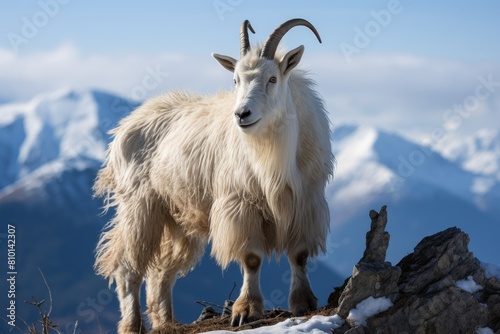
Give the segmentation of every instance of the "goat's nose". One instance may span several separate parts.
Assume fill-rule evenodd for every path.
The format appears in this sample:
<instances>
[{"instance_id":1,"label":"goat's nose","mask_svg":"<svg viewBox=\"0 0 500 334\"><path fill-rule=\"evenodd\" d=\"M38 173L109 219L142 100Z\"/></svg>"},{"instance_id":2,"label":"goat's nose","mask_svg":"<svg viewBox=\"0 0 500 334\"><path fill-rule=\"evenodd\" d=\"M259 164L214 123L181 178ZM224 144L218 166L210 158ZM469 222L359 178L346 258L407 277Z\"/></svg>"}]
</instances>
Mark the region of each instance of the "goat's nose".
<instances>
[{"instance_id":1,"label":"goat's nose","mask_svg":"<svg viewBox=\"0 0 500 334\"><path fill-rule=\"evenodd\" d=\"M241 121L247 117L250 116L251 112L250 110L243 110L235 112L235 116L239 118L240 122Z\"/></svg>"}]
</instances>

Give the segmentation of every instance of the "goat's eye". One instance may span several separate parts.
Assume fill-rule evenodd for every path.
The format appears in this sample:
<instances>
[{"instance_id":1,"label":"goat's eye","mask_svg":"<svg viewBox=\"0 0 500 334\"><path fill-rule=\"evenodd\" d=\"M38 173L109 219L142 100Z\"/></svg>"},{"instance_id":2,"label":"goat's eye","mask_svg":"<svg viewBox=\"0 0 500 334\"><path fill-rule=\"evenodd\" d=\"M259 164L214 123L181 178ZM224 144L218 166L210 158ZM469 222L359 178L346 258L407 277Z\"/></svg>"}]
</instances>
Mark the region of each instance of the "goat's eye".
<instances>
[{"instance_id":1,"label":"goat's eye","mask_svg":"<svg viewBox=\"0 0 500 334\"><path fill-rule=\"evenodd\" d=\"M277 78L275 76L271 76L273 77L270 77L269 82L272 83L276 83L277 82Z\"/></svg>"},{"instance_id":2,"label":"goat's eye","mask_svg":"<svg viewBox=\"0 0 500 334\"><path fill-rule=\"evenodd\" d=\"M236 85L237 84L236 79L233 79L234 84Z\"/></svg>"}]
</instances>

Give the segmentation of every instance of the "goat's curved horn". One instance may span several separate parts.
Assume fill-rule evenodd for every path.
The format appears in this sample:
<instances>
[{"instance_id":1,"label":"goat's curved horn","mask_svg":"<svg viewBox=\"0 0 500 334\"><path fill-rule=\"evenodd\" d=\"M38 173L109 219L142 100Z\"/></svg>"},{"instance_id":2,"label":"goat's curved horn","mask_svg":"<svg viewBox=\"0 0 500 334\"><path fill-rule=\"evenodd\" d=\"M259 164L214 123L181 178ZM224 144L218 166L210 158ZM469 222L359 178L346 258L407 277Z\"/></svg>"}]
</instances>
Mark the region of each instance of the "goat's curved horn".
<instances>
[{"instance_id":1,"label":"goat's curved horn","mask_svg":"<svg viewBox=\"0 0 500 334\"><path fill-rule=\"evenodd\" d=\"M279 43L284 35L292 28L299 25L305 26L309 28L316 36L319 42L322 42L319 34L315 28L311 23L306 20L302 19L292 19L280 25L269 37L265 44L261 53L261 57L269 59L273 59Z\"/></svg>"},{"instance_id":2,"label":"goat's curved horn","mask_svg":"<svg viewBox=\"0 0 500 334\"><path fill-rule=\"evenodd\" d=\"M255 32L249 21L250 20L244 20L241 26L240 33L240 53L241 59L250 49L250 45L248 31L249 29L252 33L256 33Z\"/></svg>"}]
</instances>

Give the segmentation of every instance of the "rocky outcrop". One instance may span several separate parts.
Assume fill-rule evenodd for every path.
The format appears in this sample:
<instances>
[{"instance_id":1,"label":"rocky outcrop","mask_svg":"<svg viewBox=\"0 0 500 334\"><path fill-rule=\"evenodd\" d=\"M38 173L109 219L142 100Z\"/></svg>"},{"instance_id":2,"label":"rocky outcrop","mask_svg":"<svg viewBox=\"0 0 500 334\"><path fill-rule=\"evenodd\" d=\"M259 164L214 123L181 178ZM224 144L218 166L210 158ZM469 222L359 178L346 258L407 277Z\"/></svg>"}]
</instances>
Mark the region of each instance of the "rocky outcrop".
<instances>
[{"instance_id":1,"label":"rocky outcrop","mask_svg":"<svg viewBox=\"0 0 500 334\"><path fill-rule=\"evenodd\" d=\"M387 223L387 207L383 206L378 214L375 210L371 210L369 214L371 221L370 229L366 235L366 247L362 259L358 262L373 263L378 263L385 262L387 249L388 249L390 237L389 233L385 231Z\"/></svg>"},{"instance_id":2,"label":"rocky outcrop","mask_svg":"<svg viewBox=\"0 0 500 334\"><path fill-rule=\"evenodd\" d=\"M487 279L480 263L468 249L469 236L458 228L453 227L423 239L415 248L413 253L406 256L395 267L384 260L389 241L389 234L384 230L387 223L387 213L385 205L379 213L372 210L369 215L372 220L370 230L367 234L366 249L360 262L355 265L352 276L348 278L342 287L336 289L329 298L330 306L335 307L335 312L347 320L348 326L334 333L476 333L478 328L489 327L495 334L500 334L500 282L495 278ZM371 296L376 297L388 297L394 304L387 310L367 319L365 326L348 322L348 314L358 303Z\"/></svg>"},{"instance_id":3,"label":"rocky outcrop","mask_svg":"<svg viewBox=\"0 0 500 334\"><path fill-rule=\"evenodd\" d=\"M398 293L398 282L401 272L399 267L392 266L390 262L385 262L387 248L388 248L390 236L385 230L387 222L387 216L386 207L384 206L379 213L373 210L369 213L372 220L370 230L366 236L366 248L362 259L355 265L352 275L344 284L344 286L336 291L336 295L331 296L329 300L330 304L338 304L337 312L342 318L347 318L351 309L355 307L358 303L371 296L376 298L381 297L389 297L393 302L396 298Z\"/></svg>"}]
</instances>

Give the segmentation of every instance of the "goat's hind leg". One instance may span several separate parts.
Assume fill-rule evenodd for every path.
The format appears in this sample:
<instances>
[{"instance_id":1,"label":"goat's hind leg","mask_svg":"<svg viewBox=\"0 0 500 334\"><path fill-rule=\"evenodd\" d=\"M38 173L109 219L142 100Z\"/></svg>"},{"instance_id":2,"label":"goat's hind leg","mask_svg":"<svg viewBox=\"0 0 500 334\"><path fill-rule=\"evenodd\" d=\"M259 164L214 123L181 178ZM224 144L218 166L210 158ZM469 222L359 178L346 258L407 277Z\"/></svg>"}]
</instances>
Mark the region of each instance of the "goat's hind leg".
<instances>
[{"instance_id":1,"label":"goat's hind leg","mask_svg":"<svg viewBox=\"0 0 500 334\"><path fill-rule=\"evenodd\" d=\"M174 317L172 295L172 291L178 275L183 275L193 268L203 253L206 243L206 238L194 236L187 236L182 228L169 216L166 220L165 229L159 249L159 253L148 270L146 285L146 300L148 309L147 313L153 329L163 326L165 324L174 322Z\"/></svg>"},{"instance_id":2,"label":"goat's hind leg","mask_svg":"<svg viewBox=\"0 0 500 334\"><path fill-rule=\"evenodd\" d=\"M159 248L164 226L164 222L156 218L162 216L163 207L157 203L144 204L145 200L139 197L132 202L125 202L123 206L118 206L114 227L105 234L102 249L99 255L98 263L101 265L111 261L112 265L116 268L111 272L116 283L122 319L118 326L118 334L131 334L146 333L145 324L141 316L140 293L140 288L150 266Z\"/></svg>"},{"instance_id":3,"label":"goat's hind leg","mask_svg":"<svg viewBox=\"0 0 500 334\"><path fill-rule=\"evenodd\" d=\"M171 217L166 217L165 229L158 249L158 253L148 271L146 281L146 294L147 312L150 323L153 329L160 327L167 322L173 322L174 318L172 295L172 290L176 280L177 274L180 270L179 265L176 261L175 247L176 241L172 234L180 236L181 232Z\"/></svg>"},{"instance_id":4,"label":"goat's hind leg","mask_svg":"<svg viewBox=\"0 0 500 334\"><path fill-rule=\"evenodd\" d=\"M96 262L96 270L102 275L115 281L121 314L121 319L118 325L118 334L131 334L146 333L145 327L141 316L140 297L140 289L144 275L131 264L127 256L126 245L130 243L127 239L127 234L124 232L123 223L119 223L119 219L115 218L115 226L101 236Z\"/></svg>"},{"instance_id":5,"label":"goat's hind leg","mask_svg":"<svg viewBox=\"0 0 500 334\"><path fill-rule=\"evenodd\" d=\"M149 271L146 281L146 287L147 291L146 302L148 307L147 312L152 328L155 329L162 326L167 322L173 322L174 318L172 296L172 290L175 283L177 274L174 272L172 273L158 268Z\"/></svg>"},{"instance_id":6,"label":"goat's hind leg","mask_svg":"<svg viewBox=\"0 0 500 334\"><path fill-rule=\"evenodd\" d=\"M118 327L118 334L144 334L147 332L141 315L140 298L140 289L143 278L129 269L122 266L115 273L114 277L116 281L116 288L119 300L122 319L120 321Z\"/></svg>"}]
</instances>

